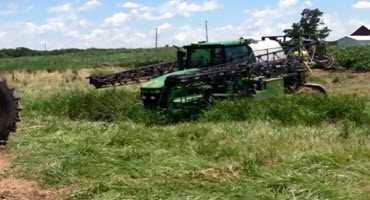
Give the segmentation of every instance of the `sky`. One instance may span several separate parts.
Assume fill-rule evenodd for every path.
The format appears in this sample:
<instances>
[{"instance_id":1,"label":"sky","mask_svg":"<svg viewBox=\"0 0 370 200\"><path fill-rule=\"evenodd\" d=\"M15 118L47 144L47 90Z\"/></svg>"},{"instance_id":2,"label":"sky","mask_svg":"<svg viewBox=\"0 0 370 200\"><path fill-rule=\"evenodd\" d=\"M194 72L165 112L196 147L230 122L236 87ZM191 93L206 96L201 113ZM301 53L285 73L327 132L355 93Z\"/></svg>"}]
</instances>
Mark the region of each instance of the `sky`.
<instances>
[{"instance_id":1,"label":"sky","mask_svg":"<svg viewBox=\"0 0 370 200\"><path fill-rule=\"evenodd\" d=\"M324 12L323 20L332 31L329 40L334 40L350 34L361 25L367 25L370 29L370 0L241 0L93 0L0 0L0 48L26 47L36 49L87 48L146 48L155 46L155 28L159 29L159 45L182 45L205 40L204 24L207 19L209 26L209 38L213 41L240 38L240 37L257 39L264 35L281 35L283 30L290 27L292 23L299 20L301 11L305 8L318 8Z\"/></svg>"}]
</instances>

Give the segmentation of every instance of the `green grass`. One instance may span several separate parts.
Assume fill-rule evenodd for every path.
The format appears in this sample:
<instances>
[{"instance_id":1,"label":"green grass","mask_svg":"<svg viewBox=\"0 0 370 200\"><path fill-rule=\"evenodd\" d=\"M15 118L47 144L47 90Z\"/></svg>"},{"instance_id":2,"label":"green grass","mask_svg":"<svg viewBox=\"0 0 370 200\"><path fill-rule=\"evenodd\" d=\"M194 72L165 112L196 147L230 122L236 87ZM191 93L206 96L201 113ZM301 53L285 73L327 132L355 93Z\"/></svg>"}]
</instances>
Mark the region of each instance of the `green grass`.
<instances>
[{"instance_id":1,"label":"green grass","mask_svg":"<svg viewBox=\"0 0 370 200\"><path fill-rule=\"evenodd\" d=\"M33 98L31 97L24 100L25 107L28 108L23 112L26 114L33 115L41 113L48 115L77 120L97 121L106 122L129 121L146 124L157 124L163 121L167 121L166 116L162 113L145 110L141 102L137 91L130 91L122 89L108 90L95 90L97 89L82 90L78 88L70 89L45 98Z\"/></svg>"},{"instance_id":2,"label":"green grass","mask_svg":"<svg viewBox=\"0 0 370 200\"><path fill-rule=\"evenodd\" d=\"M258 101L243 99L219 102L211 109L205 111L196 118L173 123L171 117L161 113L145 110L140 102L137 86L103 90L95 90L87 86L86 76L99 70L116 70L109 67L133 67L165 60L175 60L175 51L171 47L158 50L147 49L129 50L124 49L110 50L95 50L51 56L41 56L0 59L0 71L10 70L9 80L14 81L22 98L22 121L17 133L10 138L9 150L14 160L11 175L37 180L45 187L69 189L69 199L149 199L272 199L334 199L370 199L370 127L370 99L366 86L366 75L359 80L359 74L333 74L311 77L311 81L340 86L327 97L319 96L288 96ZM361 85L363 97L337 95L354 89L340 84L350 80L350 86ZM82 68L95 68L91 70L78 70ZM62 72L48 73L44 70Z\"/></svg>"},{"instance_id":3,"label":"green grass","mask_svg":"<svg viewBox=\"0 0 370 200\"><path fill-rule=\"evenodd\" d=\"M368 99L354 96L317 96L303 95L301 96L287 96L257 101L249 99L245 99L234 101L225 101L220 103L204 114L204 119L207 121L216 121L220 122L227 121L236 121L269 120L277 121L286 125L298 124L309 125L318 125L324 122L335 123L342 121L350 121L358 125L370 123L370 110L367 109L367 103Z\"/></svg>"},{"instance_id":4,"label":"green grass","mask_svg":"<svg viewBox=\"0 0 370 200\"><path fill-rule=\"evenodd\" d=\"M368 99L364 97L346 96L302 96L286 96L262 100L255 100L248 98L218 102L212 109L199 114L201 115L197 118L201 121L210 122L238 121L270 120L279 122L286 125L294 124L313 125L317 125L326 122L336 123L343 121L349 121L360 125L370 123L370 110L367 109L367 103ZM42 113L55 116L64 117L75 120L102 121L106 122L123 121L131 121L136 123L153 124L167 123L171 122L171 116L164 115L166 113L145 110L140 100L138 90L131 91L123 89L105 90L94 90L96 89L82 90L78 88L61 92L46 98L29 98L24 101L28 109L24 112L37 113Z\"/></svg>"},{"instance_id":5,"label":"green grass","mask_svg":"<svg viewBox=\"0 0 370 200\"><path fill-rule=\"evenodd\" d=\"M24 97L23 123L17 135L13 137L10 143L10 150L15 159L15 171L19 176L36 179L48 187L72 187L71 199L222 199L369 199L370 173L370 132L368 126L370 111L369 99L346 96L313 97L290 96L260 101L246 99L231 101L219 102L211 109L202 114L197 120L174 123L168 123L168 118L162 114L144 110L137 96L137 90L133 88L125 88L113 90L93 90L76 87L68 89L56 88L52 95L27 93Z\"/></svg>"},{"instance_id":6,"label":"green grass","mask_svg":"<svg viewBox=\"0 0 370 200\"><path fill-rule=\"evenodd\" d=\"M286 127L277 124L259 121L249 122L203 123L187 123L174 125L149 127L129 122L106 123L81 121L74 121L52 117L40 117L27 121L29 129L22 131L22 137L16 138L16 143L12 143L12 151L19 156L16 161L17 171L27 177L36 177L43 183L50 186L67 187L74 184L77 186L70 199L291 199L295 197L299 199L369 199L368 193L364 191L369 179L369 161L370 143L368 139L368 130L352 127L350 139L340 137L343 128L329 125L313 127L298 126ZM37 129L32 126L42 126Z\"/></svg>"},{"instance_id":7,"label":"green grass","mask_svg":"<svg viewBox=\"0 0 370 200\"><path fill-rule=\"evenodd\" d=\"M19 70L26 70L30 71L41 70L56 70L63 71L67 69L75 69L88 68L112 66L119 67L133 67L160 62L163 61L175 60L175 50L172 48L161 48L159 49L135 49L131 50L127 49L88 50L76 53L68 53L60 55L34 56L14 58L6 58L0 59L0 70L4 71Z\"/></svg>"}]
</instances>

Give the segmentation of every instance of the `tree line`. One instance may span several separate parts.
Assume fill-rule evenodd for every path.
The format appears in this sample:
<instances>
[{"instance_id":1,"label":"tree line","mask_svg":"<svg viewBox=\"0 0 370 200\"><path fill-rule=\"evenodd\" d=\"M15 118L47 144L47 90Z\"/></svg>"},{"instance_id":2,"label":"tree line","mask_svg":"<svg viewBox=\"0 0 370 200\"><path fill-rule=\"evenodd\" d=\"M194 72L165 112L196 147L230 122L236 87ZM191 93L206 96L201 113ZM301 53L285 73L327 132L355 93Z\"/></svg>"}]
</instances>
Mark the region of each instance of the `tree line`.
<instances>
[{"instance_id":1,"label":"tree line","mask_svg":"<svg viewBox=\"0 0 370 200\"><path fill-rule=\"evenodd\" d=\"M28 48L22 47L18 47L20 48L10 49L1 49L0 52L0 58L12 58L28 56L40 56L55 55L59 55L67 53L78 53L83 51L85 50L79 49L73 49L75 48L69 49L63 49L46 51L40 50L33 50Z\"/></svg>"},{"instance_id":2,"label":"tree line","mask_svg":"<svg viewBox=\"0 0 370 200\"><path fill-rule=\"evenodd\" d=\"M24 47L17 47L19 48L9 49L0 49L0 59L5 58L15 58L19 57L36 56L46 56L59 55L71 53L95 53L111 51L114 52L118 51L122 53L130 53L141 52L146 49L141 48L135 49L128 49L124 48L116 49L102 49L94 48L84 49L72 48L66 49L46 50L35 50Z\"/></svg>"}]
</instances>

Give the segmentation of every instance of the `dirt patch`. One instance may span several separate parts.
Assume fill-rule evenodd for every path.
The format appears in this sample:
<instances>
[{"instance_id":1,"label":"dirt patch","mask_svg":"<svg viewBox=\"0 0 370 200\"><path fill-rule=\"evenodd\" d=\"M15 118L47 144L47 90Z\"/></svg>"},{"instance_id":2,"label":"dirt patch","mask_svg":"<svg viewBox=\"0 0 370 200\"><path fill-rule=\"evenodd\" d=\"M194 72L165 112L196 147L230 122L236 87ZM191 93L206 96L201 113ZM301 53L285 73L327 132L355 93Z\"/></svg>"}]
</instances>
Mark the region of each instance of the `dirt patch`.
<instances>
[{"instance_id":1,"label":"dirt patch","mask_svg":"<svg viewBox=\"0 0 370 200\"><path fill-rule=\"evenodd\" d=\"M0 147L0 200L51 200L56 199L57 193L53 191L42 190L36 182L19 179L7 176L7 173L11 165L10 161L9 156L4 148L5 147Z\"/></svg>"},{"instance_id":2,"label":"dirt patch","mask_svg":"<svg viewBox=\"0 0 370 200\"><path fill-rule=\"evenodd\" d=\"M48 191L42 191L36 183L28 181L16 179L14 178L8 178L6 179L0 180L0 200L50 200L55 199L55 195L54 192Z\"/></svg>"},{"instance_id":3,"label":"dirt patch","mask_svg":"<svg viewBox=\"0 0 370 200\"><path fill-rule=\"evenodd\" d=\"M5 173L5 171L10 167L10 163L8 155L7 155L5 150L3 146L2 148L0 145L0 175L6 174Z\"/></svg>"},{"instance_id":4,"label":"dirt patch","mask_svg":"<svg viewBox=\"0 0 370 200\"><path fill-rule=\"evenodd\" d=\"M329 93L344 95L352 95L365 96L369 95L370 91L370 72L365 72L361 73L346 71L329 71L317 69L313 71L313 76L317 79L319 79L324 86L329 90ZM314 82L318 80L314 80Z\"/></svg>"}]
</instances>

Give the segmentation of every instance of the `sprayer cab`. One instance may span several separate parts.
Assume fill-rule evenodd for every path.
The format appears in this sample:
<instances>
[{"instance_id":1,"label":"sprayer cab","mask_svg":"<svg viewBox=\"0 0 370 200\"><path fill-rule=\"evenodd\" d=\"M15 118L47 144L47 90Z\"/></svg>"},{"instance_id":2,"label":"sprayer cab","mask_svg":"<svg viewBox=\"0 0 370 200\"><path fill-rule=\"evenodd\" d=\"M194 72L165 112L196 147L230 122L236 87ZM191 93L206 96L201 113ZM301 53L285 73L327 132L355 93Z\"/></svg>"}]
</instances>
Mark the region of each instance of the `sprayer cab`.
<instances>
[{"instance_id":1,"label":"sprayer cab","mask_svg":"<svg viewBox=\"0 0 370 200\"><path fill-rule=\"evenodd\" d=\"M202 42L196 43L183 47L183 49L178 49L178 68L181 69L197 68L201 68L223 64L228 62L232 62L238 60L250 58L253 52L249 45L249 41L242 39L238 40L218 42Z\"/></svg>"}]
</instances>

